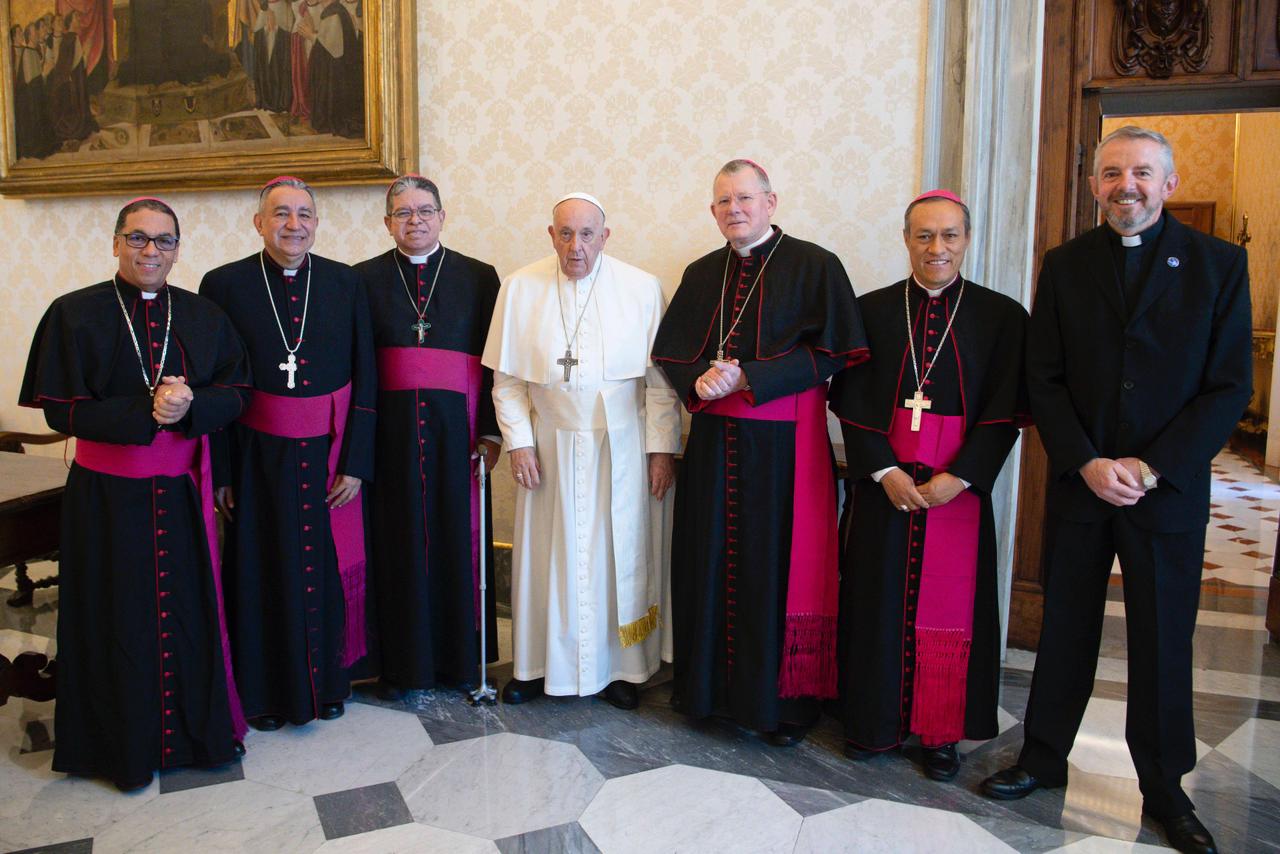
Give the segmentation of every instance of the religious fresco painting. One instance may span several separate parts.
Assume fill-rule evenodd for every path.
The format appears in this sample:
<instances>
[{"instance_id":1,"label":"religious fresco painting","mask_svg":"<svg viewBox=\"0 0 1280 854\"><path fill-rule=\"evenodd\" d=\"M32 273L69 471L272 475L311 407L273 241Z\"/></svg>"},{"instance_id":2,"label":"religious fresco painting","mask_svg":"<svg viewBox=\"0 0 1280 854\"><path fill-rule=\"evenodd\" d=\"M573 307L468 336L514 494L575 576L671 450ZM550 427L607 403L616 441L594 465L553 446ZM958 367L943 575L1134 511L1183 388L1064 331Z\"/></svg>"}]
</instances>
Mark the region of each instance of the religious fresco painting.
<instances>
[{"instance_id":1,"label":"religious fresco painting","mask_svg":"<svg viewBox=\"0 0 1280 854\"><path fill-rule=\"evenodd\" d=\"M42 194L30 178L93 177L91 189L115 190L123 185L102 170L131 172L134 179L163 168L170 186L234 186L245 181L257 158L270 157L261 170L271 172L310 154L323 153L319 178L373 179L375 174L342 174L344 150L356 166L371 159L392 173L398 164L389 162L379 133L405 131L387 119L386 101L396 97L378 73L404 43L381 46L376 36L411 10L411 4L362 0L3 0L10 51L3 86L7 97L5 173L0 192L24 195Z\"/></svg>"}]
</instances>

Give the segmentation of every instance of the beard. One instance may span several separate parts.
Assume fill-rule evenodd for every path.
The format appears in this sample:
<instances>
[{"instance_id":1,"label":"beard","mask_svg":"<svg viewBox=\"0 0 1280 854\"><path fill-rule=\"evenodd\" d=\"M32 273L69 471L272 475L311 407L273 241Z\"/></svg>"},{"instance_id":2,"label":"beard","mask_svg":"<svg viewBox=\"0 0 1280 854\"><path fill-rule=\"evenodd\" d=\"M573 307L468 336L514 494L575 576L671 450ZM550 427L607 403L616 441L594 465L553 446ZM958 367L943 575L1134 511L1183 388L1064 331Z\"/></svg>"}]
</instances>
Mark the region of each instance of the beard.
<instances>
[{"instance_id":1,"label":"beard","mask_svg":"<svg viewBox=\"0 0 1280 854\"><path fill-rule=\"evenodd\" d=\"M1103 210L1104 215L1109 224L1118 231L1129 231L1143 227L1153 222L1160 213L1160 207L1151 205L1149 200L1144 197L1118 196L1113 199L1109 199ZM1129 206L1120 205L1118 200L1136 198L1136 203Z\"/></svg>"}]
</instances>

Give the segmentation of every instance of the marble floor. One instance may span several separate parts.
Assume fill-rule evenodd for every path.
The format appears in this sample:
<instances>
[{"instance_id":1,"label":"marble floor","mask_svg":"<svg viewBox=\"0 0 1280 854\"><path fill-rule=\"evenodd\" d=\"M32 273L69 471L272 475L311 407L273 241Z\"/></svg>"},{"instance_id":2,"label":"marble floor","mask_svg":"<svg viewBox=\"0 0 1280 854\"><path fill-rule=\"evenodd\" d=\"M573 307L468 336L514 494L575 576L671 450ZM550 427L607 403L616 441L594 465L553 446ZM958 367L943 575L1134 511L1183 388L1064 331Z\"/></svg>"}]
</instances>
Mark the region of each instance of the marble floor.
<instances>
[{"instance_id":1,"label":"marble floor","mask_svg":"<svg viewBox=\"0 0 1280 854\"><path fill-rule=\"evenodd\" d=\"M103 782L66 778L51 771L52 705L10 700L0 711L0 851L527 852L716 852L955 851L1096 852L1153 850L1163 844L1156 827L1142 818L1134 771L1123 741L1126 686L1123 601L1115 578L1095 690L1071 762L1069 786L1012 803L995 803L976 794L980 780L1016 757L1035 655L1011 650L1002 678L1001 735L985 743L962 743L963 769L953 784L938 784L922 776L914 747L857 765L842 758L839 731L827 719L797 748L775 748L726 723L689 723L670 710L667 670L648 683L638 712L620 712L598 699L546 699L516 707L473 708L454 692L437 691L392 704L359 689L341 720L249 736L243 762L219 769L166 771L146 790L123 796ZM1200 764L1183 782L1225 852L1280 851L1280 647L1267 642L1263 614L1280 509L1280 490L1232 454L1218 456L1195 657L1195 705ZM33 608L0 608L0 654L53 649L57 591L39 591ZM511 674L509 661L492 669L499 685ZM0 578L0 588L13 587L12 573Z\"/></svg>"}]
</instances>

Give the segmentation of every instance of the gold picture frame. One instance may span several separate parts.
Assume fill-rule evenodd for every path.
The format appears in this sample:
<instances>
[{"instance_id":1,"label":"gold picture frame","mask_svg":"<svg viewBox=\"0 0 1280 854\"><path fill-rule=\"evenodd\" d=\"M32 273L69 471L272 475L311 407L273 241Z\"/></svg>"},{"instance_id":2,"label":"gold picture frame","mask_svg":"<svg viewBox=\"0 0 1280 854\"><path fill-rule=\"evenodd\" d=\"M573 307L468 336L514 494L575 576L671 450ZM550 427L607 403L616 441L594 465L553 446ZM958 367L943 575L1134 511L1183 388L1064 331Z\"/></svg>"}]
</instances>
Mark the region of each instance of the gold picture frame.
<instances>
[{"instance_id":1,"label":"gold picture frame","mask_svg":"<svg viewBox=\"0 0 1280 854\"><path fill-rule=\"evenodd\" d=\"M276 175L292 174L318 185L374 183L417 169L416 34L415 0L345 0L349 8L358 3L361 39L363 86L363 127L358 138L351 131L320 133L309 126L310 117L260 108L260 87L239 63L246 24L271 8L266 0L184 0L201 13L209 11L207 32L198 33L212 58L233 54L216 73L188 82L138 83L145 69L159 69L152 78L172 73L146 51L155 52L153 39L131 56L129 49L130 31L162 26L144 16L144 9L173 14L172 0L0 0L0 25L4 47L0 69L0 194L13 197L41 197L143 191L255 188ZM72 115L72 131L66 133L67 120L25 121L37 92L50 94L41 117ZM110 9L112 41L83 23L86 18L104 19ZM100 76L85 87L87 45L97 45L94 67ZM27 130L19 158L19 134L22 128L40 127L42 148ZM309 9L325 9L344 0L303 0ZM288 16L300 0L268 0ZM88 123L98 128L86 138L74 139ZM25 12L31 22L13 19L15 10ZM15 72L23 77L21 90L15 88ZM85 7L85 16L73 17L75 7ZM128 82L120 76L133 60ZM252 41L265 26L247 33ZM97 86L96 100L86 93ZM79 45L66 34L75 32Z\"/></svg>"}]
</instances>

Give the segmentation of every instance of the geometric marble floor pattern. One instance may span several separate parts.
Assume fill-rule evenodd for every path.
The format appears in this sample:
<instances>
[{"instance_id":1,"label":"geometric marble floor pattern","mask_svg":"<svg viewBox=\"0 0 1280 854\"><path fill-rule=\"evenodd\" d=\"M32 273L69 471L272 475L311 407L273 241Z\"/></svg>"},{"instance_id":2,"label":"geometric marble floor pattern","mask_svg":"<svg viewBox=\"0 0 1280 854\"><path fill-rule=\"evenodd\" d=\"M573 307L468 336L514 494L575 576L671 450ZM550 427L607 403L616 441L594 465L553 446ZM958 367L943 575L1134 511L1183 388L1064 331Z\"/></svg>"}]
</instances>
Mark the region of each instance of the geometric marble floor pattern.
<instances>
[{"instance_id":1,"label":"geometric marble floor pattern","mask_svg":"<svg viewBox=\"0 0 1280 854\"><path fill-rule=\"evenodd\" d=\"M1123 597L1118 577L1113 579L1095 688L1071 762L1068 787L1010 803L991 802L976 792L983 777L1017 758L1034 654L1011 649L1001 678L1000 735L988 742L962 742L963 770L950 785L931 782L920 772L916 745L857 764L842 758L840 729L826 717L797 748L773 748L752 734L722 721L691 722L671 711L668 666L643 688L640 710L624 713L595 698L546 698L526 705L473 708L455 691L438 690L389 704L358 686L344 718L247 736L245 759L226 768L171 770L140 792L124 795L102 782L52 773L52 704L13 700L0 709L0 851L529 852L836 852L840 851L1105 852L1166 850L1154 824L1142 817L1133 768L1124 743L1126 676ZM1262 617L1280 515L1280 490L1231 453L1217 457L1195 652L1195 707L1198 765L1183 784L1224 851L1280 851L1280 649L1268 641ZM58 592L39 590L32 608L0 607L0 655L32 648L52 654ZM501 621L503 662L490 670L499 686L510 676L510 622ZM12 572L0 577L0 590L13 587Z\"/></svg>"}]
</instances>

